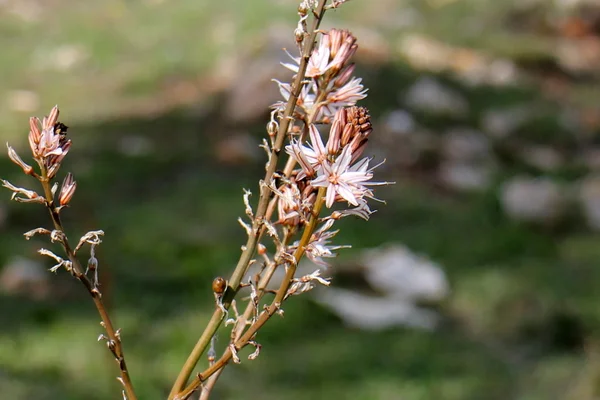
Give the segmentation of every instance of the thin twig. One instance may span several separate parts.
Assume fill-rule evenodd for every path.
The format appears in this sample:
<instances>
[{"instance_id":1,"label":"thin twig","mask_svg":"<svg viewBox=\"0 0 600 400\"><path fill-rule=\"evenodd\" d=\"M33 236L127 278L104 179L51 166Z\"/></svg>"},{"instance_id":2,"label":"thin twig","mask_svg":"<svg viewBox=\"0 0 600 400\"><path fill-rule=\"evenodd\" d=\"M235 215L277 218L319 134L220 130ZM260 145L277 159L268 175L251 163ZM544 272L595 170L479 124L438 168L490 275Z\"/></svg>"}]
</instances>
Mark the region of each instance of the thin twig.
<instances>
[{"instance_id":1,"label":"thin twig","mask_svg":"<svg viewBox=\"0 0 600 400\"><path fill-rule=\"evenodd\" d=\"M199 400L208 400L214 386L218 380L220 376L224 370L224 368L222 368L216 372L202 385L201 392L199 398Z\"/></svg>"},{"instance_id":2,"label":"thin twig","mask_svg":"<svg viewBox=\"0 0 600 400\"><path fill-rule=\"evenodd\" d=\"M264 220L272 193L266 185L271 181L276 170L279 157L283 147L302 86L310 56L313 50L318 29L325 11L326 0L320 0L313 14L313 22L308 36L305 40L298 72L293 84L286 108L280 121L279 130L275 139L265 177L260 189L260 197L252 227L253 234L249 235L247 242L234 271L228 282L228 288L224 294L222 302L225 309L229 307L239 288L240 283L247 271L248 267L257 247L264 223ZM185 362L169 394L169 400L173 399L184 387L198 362L221 323L224 315L222 309L216 308L204 331Z\"/></svg>"},{"instance_id":3,"label":"thin twig","mask_svg":"<svg viewBox=\"0 0 600 400\"><path fill-rule=\"evenodd\" d=\"M129 374L125 360L120 335L113 325L107 310L103 302L101 293L85 274L81 265L68 241L58 212L54 205L53 196L48 178L44 167L40 179L45 195L48 209L55 229L63 233L61 243L72 265L72 275L82 283L91 296L102 320L101 324L104 328L108 337L107 342L109 348L113 354L118 364L120 372L120 377L119 381L122 383L127 400L137 400Z\"/></svg>"}]
</instances>

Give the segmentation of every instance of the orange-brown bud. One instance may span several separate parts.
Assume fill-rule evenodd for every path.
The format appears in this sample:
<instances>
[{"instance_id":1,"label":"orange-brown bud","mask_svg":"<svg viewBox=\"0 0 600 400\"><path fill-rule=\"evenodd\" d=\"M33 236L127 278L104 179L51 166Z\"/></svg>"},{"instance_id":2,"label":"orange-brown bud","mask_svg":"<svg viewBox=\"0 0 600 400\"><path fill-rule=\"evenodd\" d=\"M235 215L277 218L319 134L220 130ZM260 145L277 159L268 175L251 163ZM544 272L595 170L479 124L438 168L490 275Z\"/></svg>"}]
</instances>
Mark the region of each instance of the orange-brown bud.
<instances>
[{"instance_id":1,"label":"orange-brown bud","mask_svg":"<svg viewBox=\"0 0 600 400\"><path fill-rule=\"evenodd\" d=\"M222 277L218 277L213 280L212 285L212 291L218 295L220 295L224 293L227 287L227 281Z\"/></svg>"},{"instance_id":2,"label":"orange-brown bud","mask_svg":"<svg viewBox=\"0 0 600 400\"><path fill-rule=\"evenodd\" d=\"M260 255L265 255L267 252L267 248L261 243L259 243L257 247L257 253Z\"/></svg>"}]
</instances>

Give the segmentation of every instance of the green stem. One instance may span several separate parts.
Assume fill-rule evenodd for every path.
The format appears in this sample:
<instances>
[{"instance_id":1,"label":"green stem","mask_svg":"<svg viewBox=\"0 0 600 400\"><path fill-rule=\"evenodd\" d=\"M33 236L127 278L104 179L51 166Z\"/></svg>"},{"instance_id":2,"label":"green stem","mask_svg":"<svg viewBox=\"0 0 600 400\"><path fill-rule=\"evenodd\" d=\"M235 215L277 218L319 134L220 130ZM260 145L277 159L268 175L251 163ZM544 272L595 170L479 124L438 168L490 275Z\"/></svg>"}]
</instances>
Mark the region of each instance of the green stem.
<instances>
[{"instance_id":1,"label":"green stem","mask_svg":"<svg viewBox=\"0 0 600 400\"><path fill-rule=\"evenodd\" d=\"M281 305L293 280L298 263L304 254L319 221L319 215L323 206L326 188L322 187L319 190L311 218L309 222L306 226L299 244L293 256L296 262L289 264L284 280L283 279L274 299L264 312L260 314L258 318L233 345L237 352L247 345L250 340L252 340L260 328L276 313L281 309ZM189 385L174 397L175 400L183 400L187 399L208 379L214 374L225 367L232 357L232 353L229 346L221 358L203 372L197 375Z\"/></svg>"}]
</instances>

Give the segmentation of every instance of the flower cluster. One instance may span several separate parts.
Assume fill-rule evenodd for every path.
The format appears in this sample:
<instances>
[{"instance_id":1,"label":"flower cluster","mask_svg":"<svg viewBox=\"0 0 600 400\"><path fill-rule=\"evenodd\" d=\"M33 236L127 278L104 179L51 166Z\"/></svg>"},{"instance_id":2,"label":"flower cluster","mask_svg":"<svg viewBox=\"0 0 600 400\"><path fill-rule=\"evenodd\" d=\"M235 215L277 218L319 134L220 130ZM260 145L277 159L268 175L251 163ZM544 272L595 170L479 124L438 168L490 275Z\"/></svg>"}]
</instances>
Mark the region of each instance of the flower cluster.
<instances>
[{"instance_id":1,"label":"flower cluster","mask_svg":"<svg viewBox=\"0 0 600 400\"><path fill-rule=\"evenodd\" d=\"M313 52L309 60L306 73L307 80L302 89L297 104L300 110L305 115L311 115L313 122L333 117L338 110L344 107L355 105L357 101L366 98L366 90L363 86L360 78L353 77L355 64L349 62L357 49L356 38L347 30L333 29L322 35L318 46ZM288 101L291 91L291 85L277 81L283 98ZM293 62L282 65L296 73L299 71L300 57L290 56ZM275 104L275 108L280 107L285 103L281 102Z\"/></svg>"},{"instance_id":2,"label":"flower cluster","mask_svg":"<svg viewBox=\"0 0 600 400\"><path fill-rule=\"evenodd\" d=\"M66 137L67 127L58 121L59 112L58 107L55 106L47 117L44 117L40 124L39 118L31 117L30 122L29 143L34 158L40 165L40 167L47 170L48 178L54 177L62 161L68 152L71 146L71 140Z\"/></svg>"},{"instance_id":3,"label":"flower cluster","mask_svg":"<svg viewBox=\"0 0 600 400\"><path fill-rule=\"evenodd\" d=\"M67 126L58 121L59 110L56 105L42 121L35 117L30 118L30 130L28 136L29 143L33 158L39 166L39 173L35 171L33 167L24 162L11 145L7 145L9 158L27 174L33 176L41 182L48 183L55 177L61 165L71 146L71 140L67 138ZM22 202L29 202L50 203L56 193L56 187L51 190L52 199L45 198L30 190L16 187L4 180L3 185L13 191L13 199ZM77 185L73 178L72 174L68 173L64 180L58 198L59 207L57 211L68 204L74 195Z\"/></svg>"},{"instance_id":4,"label":"flower cluster","mask_svg":"<svg viewBox=\"0 0 600 400\"><path fill-rule=\"evenodd\" d=\"M298 162L302 169L298 172L297 177L307 180L308 184L314 188L323 187L327 188L326 201L326 206L331 207L335 201L345 201L354 206L369 210L365 198L373 198L373 193L367 186L382 183L368 182L373 176L372 170L368 166L371 159L365 158L357 162L362 154L369 135L372 131L369 114L365 108L353 106L348 108L341 108L336 112L326 145L322 141L320 133L313 123L309 127L310 144L302 144L298 141L294 140L286 147L286 151Z\"/></svg>"},{"instance_id":5,"label":"flower cluster","mask_svg":"<svg viewBox=\"0 0 600 400\"><path fill-rule=\"evenodd\" d=\"M372 129L368 112L365 108L354 106L338 109L332 123L327 142L324 142L318 129L313 123L308 126L309 140L307 144L295 139L284 149L301 167L292 172L291 178L275 190L278 197L279 223L288 227L295 227L302 224L306 224L313 214L313 208L319 188L325 189L324 201L326 207L331 208L336 203L345 203L353 208L332 212L330 216L322 219L326 223L312 235L306 250L307 256L318 265L327 265L321 257L333 257L332 251L346 246L329 246L329 241L337 232L325 232L333 226L333 221L348 215L355 215L367 220L372 213L366 199L375 199L374 194L370 186L386 184L386 182L372 182L374 167L368 167L371 159L361 157ZM289 251L296 248L296 243Z\"/></svg>"},{"instance_id":6,"label":"flower cluster","mask_svg":"<svg viewBox=\"0 0 600 400\"><path fill-rule=\"evenodd\" d=\"M373 128L367 108L356 106L356 102L367 96L360 79L352 76L355 66L350 60L358 48L356 38L347 30L333 29L321 34L319 44L313 51L307 63L304 81L294 115L303 124L293 126L289 133L290 142L284 149L299 167L291 171L283 183L273 189L278 198L278 223L290 231L307 224L313 215L320 188L325 206L330 209L337 203L347 204L345 209L332 211L329 216L320 219L323 223L311 236L305 247L307 257L319 265L327 265L323 259L334 256L333 250L346 246L330 246L329 241L338 231L330 231L334 221L348 215L355 215L367 220L372 213L366 200L375 198L371 186L385 184L385 182L372 182L374 167L370 167L371 158L361 158ZM289 101L292 85L277 81L284 100ZM297 74L300 70L301 58L291 57L294 62L282 64ZM285 252L291 255L298 247L300 242L294 242ZM321 131L326 124L331 124L326 141ZM284 102L274 104L275 113L282 110Z\"/></svg>"}]
</instances>

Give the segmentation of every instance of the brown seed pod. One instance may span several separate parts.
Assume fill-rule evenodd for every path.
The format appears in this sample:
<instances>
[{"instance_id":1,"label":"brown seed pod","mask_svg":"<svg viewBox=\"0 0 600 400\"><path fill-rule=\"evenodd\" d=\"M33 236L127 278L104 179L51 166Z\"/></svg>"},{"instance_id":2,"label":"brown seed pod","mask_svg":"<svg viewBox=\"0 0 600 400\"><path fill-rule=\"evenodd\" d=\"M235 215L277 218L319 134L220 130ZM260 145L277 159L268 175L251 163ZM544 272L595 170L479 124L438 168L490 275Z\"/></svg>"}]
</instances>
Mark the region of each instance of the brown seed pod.
<instances>
[{"instance_id":1,"label":"brown seed pod","mask_svg":"<svg viewBox=\"0 0 600 400\"><path fill-rule=\"evenodd\" d=\"M227 281L222 277L218 277L213 280L212 287L213 292L219 295L220 295L224 293L227 287Z\"/></svg>"}]
</instances>

